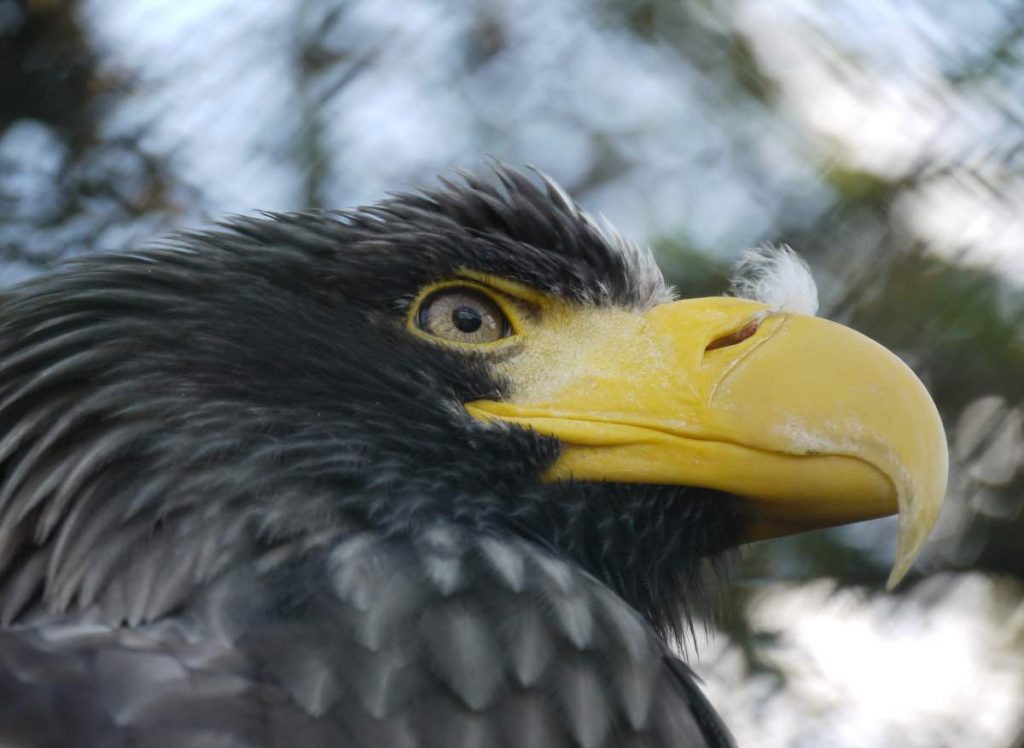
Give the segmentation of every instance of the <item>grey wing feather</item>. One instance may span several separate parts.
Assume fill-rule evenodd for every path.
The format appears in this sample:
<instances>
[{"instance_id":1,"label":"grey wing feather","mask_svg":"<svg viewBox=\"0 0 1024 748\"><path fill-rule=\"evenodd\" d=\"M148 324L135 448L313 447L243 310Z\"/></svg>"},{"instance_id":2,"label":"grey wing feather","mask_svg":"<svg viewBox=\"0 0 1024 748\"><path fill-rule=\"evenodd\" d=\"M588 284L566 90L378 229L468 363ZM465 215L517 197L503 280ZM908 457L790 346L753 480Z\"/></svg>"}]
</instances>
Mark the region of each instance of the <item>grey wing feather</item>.
<instances>
[{"instance_id":1,"label":"grey wing feather","mask_svg":"<svg viewBox=\"0 0 1024 748\"><path fill-rule=\"evenodd\" d=\"M448 527L417 540L392 540L365 533L309 550L299 560L282 554L277 562L254 563L222 576L181 616L131 628L106 625L96 611L77 614L77 620L40 614L0 631L0 744L16 746L342 746L382 748L475 746L609 748L620 745L717 747L732 745L684 665L666 655L663 645L635 612L589 575L521 540L470 537Z\"/></svg>"}]
</instances>

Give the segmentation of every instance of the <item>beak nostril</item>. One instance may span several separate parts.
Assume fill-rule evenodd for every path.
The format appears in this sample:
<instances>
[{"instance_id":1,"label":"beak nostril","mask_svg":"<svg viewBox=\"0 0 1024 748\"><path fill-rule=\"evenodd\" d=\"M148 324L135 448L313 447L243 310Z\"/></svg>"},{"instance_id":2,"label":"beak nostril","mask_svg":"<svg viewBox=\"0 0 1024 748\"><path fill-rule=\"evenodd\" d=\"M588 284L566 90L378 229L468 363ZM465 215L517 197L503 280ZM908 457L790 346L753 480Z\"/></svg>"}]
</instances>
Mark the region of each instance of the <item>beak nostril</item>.
<instances>
[{"instance_id":1,"label":"beak nostril","mask_svg":"<svg viewBox=\"0 0 1024 748\"><path fill-rule=\"evenodd\" d=\"M705 348L706 352L735 345L745 341L756 333L760 326L763 318L758 318L748 323L741 328L735 331L712 340Z\"/></svg>"}]
</instances>

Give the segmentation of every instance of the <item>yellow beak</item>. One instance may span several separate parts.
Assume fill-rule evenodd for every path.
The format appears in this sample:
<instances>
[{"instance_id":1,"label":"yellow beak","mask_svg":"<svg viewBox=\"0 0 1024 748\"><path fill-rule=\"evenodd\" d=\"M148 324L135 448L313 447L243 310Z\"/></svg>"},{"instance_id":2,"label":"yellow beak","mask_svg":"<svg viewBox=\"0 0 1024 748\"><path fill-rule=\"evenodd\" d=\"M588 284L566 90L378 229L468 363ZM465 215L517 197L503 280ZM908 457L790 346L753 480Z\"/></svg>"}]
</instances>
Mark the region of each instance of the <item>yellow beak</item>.
<instances>
[{"instance_id":1,"label":"yellow beak","mask_svg":"<svg viewBox=\"0 0 1024 748\"><path fill-rule=\"evenodd\" d=\"M465 407L475 418L513 423L559 439L564 451L546 478L702 486L744 497L749 516L744 540L755 540L900 512L900 538L890 586L906 573L935 522L945 492L948 458L944 431L935 406L921 382L899 358L861 334L821 318L771 313L763 304L723 296L664 304L642 315L623 310L567 309L525 335L521 352L501 365L516 390L507 401L476 400Z\"/></svg>"}]
</instances>

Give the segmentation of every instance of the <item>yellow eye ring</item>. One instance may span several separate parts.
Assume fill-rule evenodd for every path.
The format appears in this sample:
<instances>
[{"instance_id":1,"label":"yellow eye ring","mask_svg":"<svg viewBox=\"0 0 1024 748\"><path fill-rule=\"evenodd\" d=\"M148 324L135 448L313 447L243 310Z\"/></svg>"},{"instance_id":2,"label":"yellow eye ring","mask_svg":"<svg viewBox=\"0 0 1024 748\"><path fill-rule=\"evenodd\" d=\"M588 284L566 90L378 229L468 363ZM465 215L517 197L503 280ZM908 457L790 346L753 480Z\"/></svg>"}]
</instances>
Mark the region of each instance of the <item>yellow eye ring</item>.
<instances>
[{"instance_id":1,"label":"yellow eye ring","mask_svg":"<svg viewBox=\"0 0 1024 748\"><path fill-rule=\"evenodd\" d=\"M455 280L431 285L422 291L411 306L407 321L408 330L418 335L440 343L473 349L488 348L502 345L518 335L521 328L517 316L501 296L485 285L463 280Z\"/></svg>"}]
</instances>

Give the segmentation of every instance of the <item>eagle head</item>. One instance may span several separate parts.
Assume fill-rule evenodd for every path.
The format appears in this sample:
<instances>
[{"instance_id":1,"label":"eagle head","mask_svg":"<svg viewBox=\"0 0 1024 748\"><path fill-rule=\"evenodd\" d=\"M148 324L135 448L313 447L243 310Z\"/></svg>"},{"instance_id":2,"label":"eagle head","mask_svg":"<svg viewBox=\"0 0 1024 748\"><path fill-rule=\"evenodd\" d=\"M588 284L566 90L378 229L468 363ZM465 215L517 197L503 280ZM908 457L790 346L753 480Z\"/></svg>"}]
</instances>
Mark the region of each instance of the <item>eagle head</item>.
<instances>
[{"instance_id":1,"label":"eagle head","mask_svg":"<svg viewBox=\"0 0 1024 748\"><path fill-rule=\"evenodd\" d=\"M107 619L144 623L179 608L207 583L236 566L367 530L400 539L446 523L480 536L519 537L577 565L617 593L662 632L676 627L699 585L698 563L743 542L903 511L897 577L905 571L934 520L946 480L945 438L933 404L916 377L894 355L848 328L759 301L734 297L676 300L651 256L587 215L549 180L498 167L494 184L474 178L348 212L312 212L237 219L214 231L182 234L166 245L135 252L81 258L8 292L0 311L0 571L3 621L13 621L35 609L99 608Z\"/></svg>"}]
</instances>

